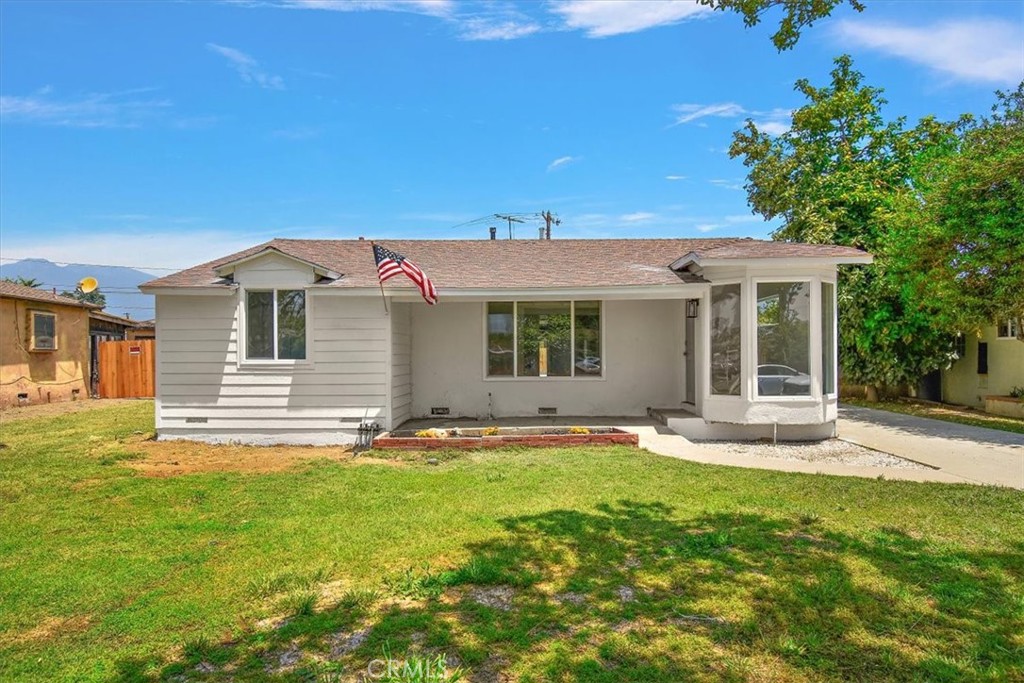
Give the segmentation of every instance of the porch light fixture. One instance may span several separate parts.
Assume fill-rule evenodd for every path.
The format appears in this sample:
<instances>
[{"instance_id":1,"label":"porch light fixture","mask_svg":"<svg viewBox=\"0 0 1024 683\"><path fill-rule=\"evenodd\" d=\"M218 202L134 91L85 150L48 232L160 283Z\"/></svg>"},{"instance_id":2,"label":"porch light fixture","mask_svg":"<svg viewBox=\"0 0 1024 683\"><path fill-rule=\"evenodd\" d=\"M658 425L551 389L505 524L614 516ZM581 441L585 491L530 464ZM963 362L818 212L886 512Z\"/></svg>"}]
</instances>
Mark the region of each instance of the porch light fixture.
<instances>
[{"instance_id":1,"label":"porch light fixture","mask_svg":"<svg viewBox=\"0 0 1024 683\"><path fill-rule=\"evenodd\" d=\"M688 299L686 307L686 318L698 318L698 313L699 299Z\"/></svg>"}]
</instances>

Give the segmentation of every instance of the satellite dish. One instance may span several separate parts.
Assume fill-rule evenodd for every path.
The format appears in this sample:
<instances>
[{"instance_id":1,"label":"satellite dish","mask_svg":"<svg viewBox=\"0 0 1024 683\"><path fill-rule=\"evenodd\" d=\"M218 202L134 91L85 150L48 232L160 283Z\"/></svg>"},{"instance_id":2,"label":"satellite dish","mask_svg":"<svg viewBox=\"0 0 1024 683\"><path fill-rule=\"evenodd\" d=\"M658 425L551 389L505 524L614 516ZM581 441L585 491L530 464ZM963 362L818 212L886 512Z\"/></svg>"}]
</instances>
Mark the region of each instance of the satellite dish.
<instances>
[{"instance_id":1,"label":"satellite dish","mask_svg":"<svg viewBox=\"0 0 1024 683\"><path fill-rule=\"evenodd\" d=\"M92 277L84 277L78 284L78 289L85 293L90 293L98 288L98 282L96 278Z\"/></svg>"}]
</instances>

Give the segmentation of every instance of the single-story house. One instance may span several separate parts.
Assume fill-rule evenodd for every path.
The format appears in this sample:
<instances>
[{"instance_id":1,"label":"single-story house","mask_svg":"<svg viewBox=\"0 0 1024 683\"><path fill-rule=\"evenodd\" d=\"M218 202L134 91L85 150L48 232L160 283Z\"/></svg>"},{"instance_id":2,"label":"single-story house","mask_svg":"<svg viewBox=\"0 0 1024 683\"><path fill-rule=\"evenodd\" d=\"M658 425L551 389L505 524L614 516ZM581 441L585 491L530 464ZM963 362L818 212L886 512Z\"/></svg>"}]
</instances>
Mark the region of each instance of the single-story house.
<instances>
[{"instance_id":1,"label":"single-story house","mask_svg":"<svg viewBox=\"0 0 1024 683\"><path fill-rule=\"evenodd\" d=\"M1018 405L1013 407L1006 399L1014 388L1024 388L1024 343L1020 337L1018 328L1024 321L1008 319L983 328L979 334L962 335L957 340L957 360L941 372L941 400L951 403L965 405L1011 415L1024 415L1024 410Z\"/></svg>"},{"instance_id":2,"label":"single-story house","mask_svg":"<svg viewBox=\"0 0 1024 683\"><path fill-rule=\"evenodd\" d=\"M0 408L87 398L89 394L90 350L90 314L99 307L54 292L0 280L0 393Z\"/></svg>"},{"instance_id":3,"label":"single-story house","mask_svg":"<svg viewBox=\"0 0 1024 683\"><path fill-rule=\"evenodd\" d=\"M390 240L383 245L415 262L435 283L440 303L428 307L411 281L397 276L380 286L370 241L277 239L141 285L142 292L156 296L157 364L156 428L160 437L262 443L342 443L354 441L360 422L372 420L389 430L412 418L468 416L487 419L511 416L642 416L655 409L688 417L676 424L694 436L770 435L777 429L780 438L818 438L832 436L837 415L836 278L838 264L870 264L871 255L850 247L724 238L716 239Z\"/></svg>"}]
</instances>

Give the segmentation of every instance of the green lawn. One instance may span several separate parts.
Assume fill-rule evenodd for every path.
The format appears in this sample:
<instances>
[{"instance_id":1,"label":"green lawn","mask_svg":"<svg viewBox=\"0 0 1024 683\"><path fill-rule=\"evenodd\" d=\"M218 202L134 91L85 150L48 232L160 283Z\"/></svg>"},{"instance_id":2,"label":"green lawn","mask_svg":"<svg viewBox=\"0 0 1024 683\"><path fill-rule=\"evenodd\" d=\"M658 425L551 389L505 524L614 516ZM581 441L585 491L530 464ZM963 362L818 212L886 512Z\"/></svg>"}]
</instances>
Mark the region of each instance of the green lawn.
<instances>
[{"instance_id":1,"label":"green lawn","mask_svg":"<svg viewBox=\"0 0 1024 683\"><path fill-rule=\"evenodd\" d=\"M125 465L135 454L136 432L152 430L151 405L143 403L3 424L0 453L0 681L356 680L383 653L419 664L443 654L460 667L464 681L1003 681L1024 679L1024 495L1013 490L791 474L705 466L646 454L626 447L452 454L433 466L421 461L356 465L323 461L272 474L210 473L159 479L143 477Z\"/></svg>"},{"instance_id":2,"label":"green lawn","mask_svg":"<svg viewBox=\"0 0 1024 683\"><path fill-rule=\"evenodd\" d=\"M909 399L869 402L862 399L843 398L842 403L856 406L876 409L934 419L967 425L994 429L1016 433L1024 434L1024 420L1011 417L992 414L961 407L914 401Z\"/></svg>"}]
</instances>

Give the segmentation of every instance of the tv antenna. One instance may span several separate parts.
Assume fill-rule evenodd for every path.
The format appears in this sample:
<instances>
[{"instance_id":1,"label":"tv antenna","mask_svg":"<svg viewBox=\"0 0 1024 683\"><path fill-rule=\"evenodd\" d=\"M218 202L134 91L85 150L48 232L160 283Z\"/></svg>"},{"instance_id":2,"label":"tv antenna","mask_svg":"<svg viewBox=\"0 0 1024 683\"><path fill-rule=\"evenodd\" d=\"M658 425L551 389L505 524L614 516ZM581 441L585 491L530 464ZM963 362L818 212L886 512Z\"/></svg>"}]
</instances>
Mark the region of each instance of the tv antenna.
<instances>
[{"instance_id":1,"label":"tv antenna","mask_svg":"<svg viewBox=\"0 0 1024 683\"><path fill-rule=\"evenodd\" d=\"M509 238L510 240L514 238L514 234L513 223L525 223L522 219L515 217L511 215L501 214L494 214L495 218L502 220L506 220L508 222L509 232Z\"/></svg>"}]
</instances>

